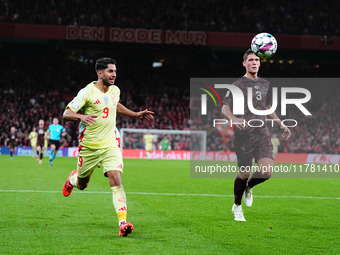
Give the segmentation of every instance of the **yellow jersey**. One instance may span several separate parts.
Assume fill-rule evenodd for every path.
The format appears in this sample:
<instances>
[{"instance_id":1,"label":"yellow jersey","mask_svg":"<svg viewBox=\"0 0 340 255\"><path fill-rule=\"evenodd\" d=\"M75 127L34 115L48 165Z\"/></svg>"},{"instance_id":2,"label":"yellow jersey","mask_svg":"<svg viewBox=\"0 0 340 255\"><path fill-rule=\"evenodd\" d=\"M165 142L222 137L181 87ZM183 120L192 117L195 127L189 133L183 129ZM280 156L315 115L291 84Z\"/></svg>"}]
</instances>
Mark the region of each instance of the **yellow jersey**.
<instances>
[{"instance_id":1,"label":"yellow jersey","mask_svg":"<svg viewBox=\"0 0 340 255\"><path fill-rule=\"evenodd\" d=\"M37 141L37 136L38 136L37 132L33 131L31 133L30 131L29 138L31 140L31 144L35 145L36 147Z\"/></svg>"},{"instance_id":2,"label":"yellow jersey","mask_svg":"<svg viewBox=\"0 0 340 255\"><path fill-rule=\"evenodd\" d=\"M143 138L145 145L149 145L152 144L153 140L153 135L149 134L147 134L143 136Z\"/></svg>"},{"instance_id":3,"label":"yellow jersey","mask_svg":"<svg viewBox=\"0 0 340 255\"><path fill-rule=\"evenodd\" d=\"M280 141L279 138L271 138L271 141L274 148L276 148L280 145Z\"/></svg>"},{"instance_id":4,"label":"yellow jersey","mask_svg":"<svg viewBox=\"0 0 340 255\"><path fill-rule=\"evenodd\" d=\"M110 86L106 93L101 92L94 84L97 82L92 82L84 88L80 90L75 98L67 105L66 109L68 108L75 112L81 110L84 115L97 115L96 123L89 126L82 122L79 125L79 146L95 149L98 149L112 147L118 147L118 142L115 135L116 121L117 107L120 95L120 91L118 87L114 85Z\"/></svg>"},{"instance_id":5,"label":"yellow jersey","mask_svg":"<svg viewBox=\"0 0 340 255\"><path fill-rule=\"evenodd\" d=\"M276 137L274 138L275 137L271 138L271 142L273 146L273 151L275 155L278 151L278 148L280 144L280 142L279 138Z\"/></svg>"}]
</instances>

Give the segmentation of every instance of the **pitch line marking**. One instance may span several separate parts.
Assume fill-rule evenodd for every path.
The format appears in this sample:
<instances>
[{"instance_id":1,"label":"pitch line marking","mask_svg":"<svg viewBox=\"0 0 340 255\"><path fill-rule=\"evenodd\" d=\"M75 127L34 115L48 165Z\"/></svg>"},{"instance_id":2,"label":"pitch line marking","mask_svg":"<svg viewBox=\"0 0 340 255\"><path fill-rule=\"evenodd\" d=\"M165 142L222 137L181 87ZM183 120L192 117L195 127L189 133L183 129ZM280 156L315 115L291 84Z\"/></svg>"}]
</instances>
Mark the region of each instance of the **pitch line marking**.
<instances>
[{"instance_id":1,"label":"pitch line marking","mask_svg":"<svg viewBox=\"0 0 340 255\"><path fill-rule=\"evenodd\" d=\"M211 197L234 197L233 195L213 194L201 194L179 193L159 193L137 192L126 192L126 194L137 195L148 195L169 196L190 196ZM274 196L255 196L253 197L262 198L286 198L305 199L317 199L340 200L340 197L325 197L303 196L278 196L272 195ZM62 191L56 191L36 190L0 190L0 192L7 193L5 192L12 193L62 193ZM81 194L111 194L112 192L89 191L74 191L74 193Z\"/></svg>"}]
</instances>

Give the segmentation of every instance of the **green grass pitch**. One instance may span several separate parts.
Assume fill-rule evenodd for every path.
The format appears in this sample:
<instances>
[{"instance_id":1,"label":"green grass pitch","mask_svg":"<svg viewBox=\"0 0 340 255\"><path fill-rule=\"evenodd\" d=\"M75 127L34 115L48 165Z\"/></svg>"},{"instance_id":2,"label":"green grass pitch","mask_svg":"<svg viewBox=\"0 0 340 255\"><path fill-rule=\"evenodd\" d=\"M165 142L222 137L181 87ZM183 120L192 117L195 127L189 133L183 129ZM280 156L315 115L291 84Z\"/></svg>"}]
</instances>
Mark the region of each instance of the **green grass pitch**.
<instances>
[{"instance_id":1,"label":"green grass pitch","mask_svg":"<svg viewBox=\"0 0 340 255\"><path fill-rule=\"evenodd\" d=\"M134 232L127 238L118 238L118 224L112 201L112 196L108 181L103 175L101 169L96 170L86 191L75 190L67 199L62 194L62 187L71 170L75 169L76 158L56 158L54 166L49 166L47 157L41 166L32 157L15 157L12 161L8 155L0 158L1 173L0 186L0 254L186 254L340 254L340 187L340 179L272 179L254 188L254 205L249 208L243 206L247 222L234 222L231 210L233 199L233 179L198 179L190 178L189 161L180 161L125 159L123 182L127 194L128 206L128 218L135 226Z\"/></svg>"}]
</instances>

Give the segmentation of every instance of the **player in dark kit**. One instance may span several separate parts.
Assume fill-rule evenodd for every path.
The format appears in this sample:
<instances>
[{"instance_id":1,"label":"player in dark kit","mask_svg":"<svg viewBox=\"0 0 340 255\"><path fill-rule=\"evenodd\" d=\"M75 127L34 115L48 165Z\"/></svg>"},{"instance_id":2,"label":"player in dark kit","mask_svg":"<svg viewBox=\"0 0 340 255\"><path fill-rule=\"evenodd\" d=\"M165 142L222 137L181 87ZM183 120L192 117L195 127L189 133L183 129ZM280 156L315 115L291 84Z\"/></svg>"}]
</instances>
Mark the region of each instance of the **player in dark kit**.
<instances>
[{"instance_id":1,"label":"player in dark kit","mask_svg":"<svg viewBox=\"0 0 340 255\"><path fill-rule=\"evenodd\" d=\"M44 125L44 120L40 119L39 122L38 126L36 129L38 134L37 141L37 145L36 149L37 153L37 159L39 159L39 164L42 164L43 155L44 147L45 138L47 134L46 133L47 129Z\"/></svg>"},{"instance_id":2,"label":"player in dark kit","mask_svg":"<svg viewBox=\"0 0 340 255\"><path fill-rule=\"evenodd\" d=\"M232 114L233 108L233 98L231 93L227 93L223 101L222 114L233 123L235 134L234 144L239 168L239 172L234 183L234 203L232 210L235 221L246 221L244 217L241 202L242 197L244 192L244 201L247 206L251 206L253 201L252 190L254 186L267 180L271 177L273 164L274 165L273 148L269 131L266 122L267 116L274 121L283 130L282 138L287 139L291 136L291 132L282 122L274 112L266 116L253 114L247 107L244 107L244 115L236 117ZM269 81L268 81L257 76L260 64L260 59L250 49L245 52L243 59L243 65L246 69L246 73L243 77L236 81L233 85L242 90L246 103L248 95L248 88L252 88L252 100L254 108L258 110L266 110L271 108L272 93ZM254 173L249 180L253 157L258 165L258 171ZM253 126L258 125L260 119L265 124L260 127L250 127L248 121L256 118L256 123L250 124Z\"/></svg>"},{"instance_id":3,"label":"player in dark kit","mask_svg":"<svg viewBox=\"0 0 340 255\"><path fill-rule=\"evenodd\" d=\"M12 160L13 158L13 154L15 151L17 145L17 141L18 141L15 127L11 127L9 135L9 140L10 150L10 154Z\"/></svg>"}]
</instances>

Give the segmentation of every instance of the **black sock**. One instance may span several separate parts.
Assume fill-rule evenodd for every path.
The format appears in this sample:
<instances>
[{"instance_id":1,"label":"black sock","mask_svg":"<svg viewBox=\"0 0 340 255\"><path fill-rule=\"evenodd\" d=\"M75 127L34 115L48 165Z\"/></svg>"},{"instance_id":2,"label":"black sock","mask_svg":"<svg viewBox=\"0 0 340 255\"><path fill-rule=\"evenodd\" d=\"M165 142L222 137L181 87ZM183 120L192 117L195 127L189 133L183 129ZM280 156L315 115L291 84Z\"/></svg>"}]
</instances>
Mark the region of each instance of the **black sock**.
<instances>
[{"instance_id":1,"label":"black sock","mask_svg":"<svg viewBox=\"0 0 340 255\"><path fill-rule=\"evenodd\" d=\"M248 182L248 187L252 188L253 187L256 185L257 185L269 179L270 178L263 178L262 174L259 172L255 172L252 176L250 180Z\"/></svg>"},{"instance_id":2,"label":"black sock","mask_svg":"<svg viewBox=\"0 0 340 255\"><path fill-rule=\"evenodd\" d=\"M13 152L11 150L10 152L10 156L12 157L13 156Z\"/></svg>"},{"instance_id":3,"label":"black sock","mask_svg":"<svg viewBox=\"0 0 340 255\"><path fill-rule=\"evenodd\" d=\"M234 196L235 198L234 203L237 205L241 205L241 202L244 191L246 187L247 180L242 180L238 175L235 180L234 185Z\"/></svg>"},{"instance_id":4,"label":"black sock","mask_svg":"<svg viewBox=\"0 0 340 255\"><path fill-rule=\"evenodd\" d=\"M43 158L43 153L40 153L40 160L44 159Z\"/></svg>"}]
</instances>

